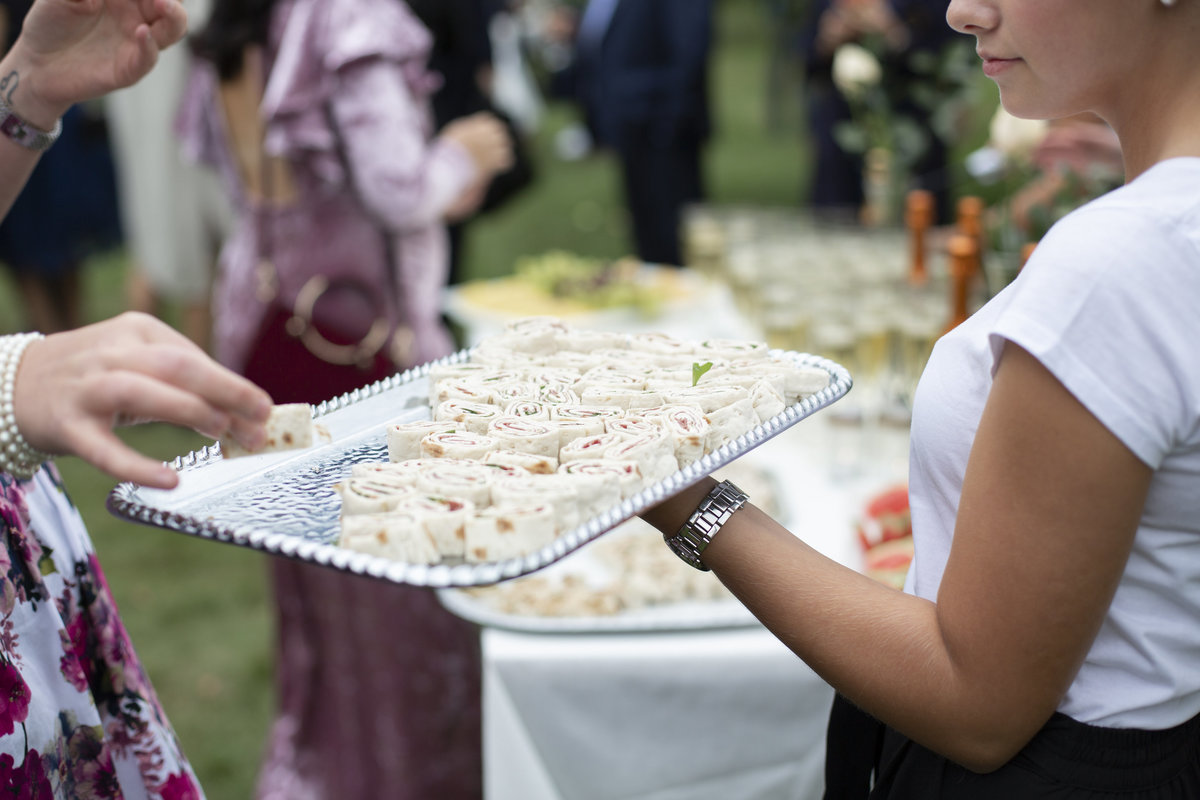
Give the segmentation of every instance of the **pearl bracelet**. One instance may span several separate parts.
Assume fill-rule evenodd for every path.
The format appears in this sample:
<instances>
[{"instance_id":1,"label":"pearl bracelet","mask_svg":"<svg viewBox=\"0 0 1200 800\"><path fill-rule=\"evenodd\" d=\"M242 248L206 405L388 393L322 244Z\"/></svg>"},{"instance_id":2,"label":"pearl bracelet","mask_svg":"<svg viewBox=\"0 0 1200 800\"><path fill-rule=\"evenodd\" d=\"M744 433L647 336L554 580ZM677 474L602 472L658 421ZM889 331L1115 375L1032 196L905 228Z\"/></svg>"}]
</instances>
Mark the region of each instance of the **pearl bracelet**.
<instances>
[{"instance_id":1,"label":"pearl bracelet","mask_svg":"<svg viewBox=\"0 0 1200 800\"><path fill-rule=\"evenodd\" d=\"M51 456L31 447L19 430L15 419L14 406L14 395L16 376L24 351L29 344L44 337L39 333L23 333L14 335L0 336L0 470L19 479L30 479Z\"/></svg>"}]
</instances>

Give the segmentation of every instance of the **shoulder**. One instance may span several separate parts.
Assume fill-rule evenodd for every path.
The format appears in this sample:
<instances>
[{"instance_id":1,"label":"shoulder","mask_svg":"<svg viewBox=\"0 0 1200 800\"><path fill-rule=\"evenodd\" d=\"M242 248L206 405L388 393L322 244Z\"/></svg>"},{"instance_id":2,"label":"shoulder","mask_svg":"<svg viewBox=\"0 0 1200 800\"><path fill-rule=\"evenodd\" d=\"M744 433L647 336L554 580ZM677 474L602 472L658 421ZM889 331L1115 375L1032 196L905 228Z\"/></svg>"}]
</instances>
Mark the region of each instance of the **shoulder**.
<instances>
[{"instance_id":1,"label":"shoulder","mask_svg":"<svg viewBox=\"0 0 1200 800\"><path fill-rule=\"evenodd\" d=\"M429 32L407 5L396 0L306 0L313 8L313 22L320 31L326 65L329 69L337 69L363 59L381 57L397 61L426 60L432 47L432 38Z\"/></svg>"},{"instance_id":2,"label":"shoulder","mask_svg":"<svg viewBox=\"0 0 1200 800\"><path fill-rule=\"evenodd\" d=\"M1002 341L1014 341L1036 357L1058 380L1145 462L1156 467L1174 442L1196 435L1196 410L1200 405L1200 370L1196 368L1195 343L1200 340L1200 186L1200 158L1164 163L1131 183L1064 217L1039 244L1024 271L1007 291L989 332L994 355Z\"/></svg>"}]
</instances>

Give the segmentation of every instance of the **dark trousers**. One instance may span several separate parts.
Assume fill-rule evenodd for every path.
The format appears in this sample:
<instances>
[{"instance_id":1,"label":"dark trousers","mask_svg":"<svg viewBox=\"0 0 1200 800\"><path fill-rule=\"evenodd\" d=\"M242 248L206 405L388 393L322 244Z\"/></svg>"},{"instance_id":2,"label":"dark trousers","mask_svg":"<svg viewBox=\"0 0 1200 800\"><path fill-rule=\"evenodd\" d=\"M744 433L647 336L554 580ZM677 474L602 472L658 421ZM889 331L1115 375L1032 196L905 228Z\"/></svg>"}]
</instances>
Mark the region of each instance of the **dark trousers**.
<instances>
[{"instance_id":1,"label":"dark trousers","mask_svg":"<svg viewBox=\"0 0 1200 800\"><path fill-rule=\"evenodd\" d=\"M663 146L635 138L617 149L623 174L626 203L630 215L637 255L643 262L670 265L681 265L680 227L681 211L686 204L702 200L701 142L681 142Z\"/></svg>"},{"instance_id":2,"label":"dark trousers","mask_svg":"<svg viewBox=\"0 0 1200 800\"><path fill-rule=\"evenodd\" d=\"M1057 713L1011 761L992 773L975 773L926 749L860 711L839 695L831 712L827 750L825 800L1036 800L1041 797L1063 800L1192 800L1200 797L1200 716L1172 729L1157 731L1103 728L1085 724Z\"/></svg>"}]
</instances>

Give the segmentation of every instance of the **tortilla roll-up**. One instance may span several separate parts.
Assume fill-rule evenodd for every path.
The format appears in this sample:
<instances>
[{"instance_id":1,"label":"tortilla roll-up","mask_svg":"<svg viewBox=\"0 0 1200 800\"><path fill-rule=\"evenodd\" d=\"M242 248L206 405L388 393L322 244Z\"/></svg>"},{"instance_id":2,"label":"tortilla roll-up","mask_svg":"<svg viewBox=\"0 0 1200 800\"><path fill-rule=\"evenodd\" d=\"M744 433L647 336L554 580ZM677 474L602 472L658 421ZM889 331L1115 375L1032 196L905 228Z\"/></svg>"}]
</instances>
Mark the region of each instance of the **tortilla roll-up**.
<instances>
[{"instance_id":1,"label":"tortilla roll-up","mask_svg":"<svg viewBox=\"0 0 1200 800\"><path fill-rule=\"evenodd\" d=\"M491 504L489 471L479 462L461 462L444 459L429 459L422 467L416 477L415 488L424 493L434 495L445 495L470 501L478 510Z\"/></svg>"},{"instance_id":2,"label":"tortilla roll-up","mask_svg":"<svg viewBox=\"0 0 1200 800\"><path fill-rule=\"evenodd\" d=\"M549 420L545 422L525 417L499 417L489 425L488 435L495 441L496 449L511 449L546 457L557 457L559 449L559 431Z\"/></svg>"},{"instance_id":3,"label":"tortilla roll-up","mask_svg":"<svg viewBox=\"0 0 1200 800\"><path fill-rule=\"evenodd\" d=\"M706 444L706 449L711 452L753 429L759 424L751 399L746 397L706 413L705 417L710 426L709 440Z\"/></svg>"},{"instance_id":4,"label":"tortilla roll-up","mask_svg":"<svg viewBox=\"0 0 1200 800\"><path fill-rule=\"evenodd\" d=\"M783 412L786 406L783 394L779 391L773 383L767 380L760 380L755 383L751 390L751 402L759 424L765 422Z\"/></svg>"},{"instance_id":5,"label":"tortilla roll-up","mask_svg":"<svg viewBox=\"0 0 1200 800\"><path fill-rule=\"evenodd\" d=\"M535 475L525 479L500 479L492 483L492 499L494 505L538 505L548 503L554 508L556 519L556 531L560 533L577 527L582 522L574 486L559 479L558 474L553 475Z\"/></svg>"},{"instance_id":6,"label":"tortilla roll-up","mask_svg":"<svg viewBox=\"0 0 1200 800\"><path fill-rule=\"evenodd\" d=\"M708 413L731 405L743 399L750 399L750 390L737 384L721 383L723 384L701 384L691 387L684 387L674 390L664 391L664 405L697 405L703 412Z\"/></svg>"},{"instance_id":7,"label":"tortilla roll-up","mask_svg":"<svg viewBox=\"0 0 1200 800\"><path fill-rule=\"evenodd\" d=\"M574 419L557 419L551 421L559 434L559 453L564 446L577 439L604 433L603 422L600 423L601 427L597 430L596 420L589 421Z\"/></svg>"},{"instance_id":8,"label":"tortilla roll-up","mask_svg":"<svg viewBox=\"0 0 1200 800\"><path fill-rule=\"evenodd\" d=\"M631 461L637 464L645 482L649 484L656 483L674 473L680 468L676 459L673 445L666 435L661 432L655 435L628 437L606 450L604 457L621 461Z\"/></svg>"},{"instance_id":9,"label":"tortilla roll-up","mask_svg":"<svg viewBox=\"0 0 1200 800\"><path fill-rule=\"evenodd\" d=\"M558 468L558 458L549 456L543 456L517 450L505 449L497 449L487 454L484 459L484 464L523 468L532 474L554 474Z\"/></svg>"},{"instance_id":10,"label":"tortilla roll-up","mask_svg":"<svg viewBox=\"0 0 1200 800\"><path fill-rule=\"evenodd\" d=\"M504 416L517 417L546 421L550 419L550 409L544 401L532 399L511 401L504 409Z\"/></svg>"},{"instance_id":11,"label":"tortilla roll-up","mask_svg":"<svg viewBox=\"0 0 1200 800\"><path fill-rule=\"evenodd\" d=\"M430 393L430 405L435 407L443 402L453 400L485 404L492 404L495 400L494 386L483 386L474 378L453 378L439 381L432 389Z\"/></svg>"},{"instance_id":12,"label":"tortilla roll-up","mask_svg":"<svg viewBox=\"0 0 1200 800\"><path fill-rule=\"evenodd\" d=\"M607 451L628 438L622 434L614 433L602 433L595 435L578 438L561 447L559 453L559 459L560 465L576 460L598 458L604 457Z\"/></svg>"},{"instance_id":13,"label":"tortilla roll-up","mask_svg":"<svg viewBox=\"0 0 1200 800\"><path fill-rule=\"evenodd\" d=\"M341 513L343 517L360 514L380 513L393 510L404 497L416 491L411 483L386 475L366 478L352 478L340 482L333 487L341 499Z\"/></svg>"},{"instance_id":14,"label":"tortilla roll-up","mask_svg":"<svg viewBox=\"0 0 1200 800\"><path fill-rule=\"evenodd\" d=\"M224 437L219 440L222 455L226 459L306 448L311 447L320 434L312 416L312 406L304 402L274 405L265 424L267 437L263 446L254 450L249 450L243 447L231 437Z\"/></svg>"},{"instance_id":15,"label":"tortilla roll-up","mask_svg":"<svg viewBox=\"0 0 1200 800\"><path fill-rule=\"evenodd\" d=\"M497 443L495 438L488 435L466 431L431 433L421 440L421 457L430 459L450 458L474 460L481 460L490 450L496 449Z\"/></svg>"},{"instance_id":16,"label":"tortilla roll-up","mask_svg":"<svg viewBox=\"0 0 1200 800\"><path fill-rule=\"evenodd\" d=\"M432 539L441 555L448 558L463 557L465 550L465 522L475 511L474 505L469 501L445 496L415 493L402 499L395 510L412 514Z\"/></svg>"},{"instance_id":17,"label":"tortilla roll-up","mask_svg":"<svg viewBox=\"0 0 1200 800\"><path fill-rule=\"evenodd\" d=\"M479 510L465 521L465 560L475 563L500 561L529 554L552 543L557 535L555 511L549 503L524 505L495 505Z\"/></svg>"},{"instance_id":18,"label":"tortilla roll-up","mask_svg":"<svg viewBox=\"0 0 1200 800\"><path fill-rule=\"evenodd\" d=\"M551 421L572 421L583 422L589 426L589 434L599 434L605 432L607 420L611 418L619 418L624 416L624 411L618 408L580 404L575 404L550 406Z\"/></svg>"},{"instance_id":19,"label":"tortilla roll-up","mask_svg":"<svg viewBox=\"0 0 1200 800\"><path fill-rule=\"evenodd\" d=\"M441 555L429 532L422 526L417 516L404 510L384 513L353 515L342 519L338 545L344 548L405 563L420 564L434 564L440 560Z\"/></svg>"},{"instance_id":20,"label":"tortilla roll-up","mask_svg":"<svg viewBox=\"0 0 1200 800\"><path fill-rule=\"evenodd\" d=\"M460 423L470 432L481 434L486 434L487 428L491 421L501 415L502 411L498 406L466 401L448 400L438 404L434 409L433 419L437 421L452 421Z\"/></svg>"},{"instance_id":21,"label":"tortilla roll-up","mask_svg":"<svg viewBox=\"0 0 1200 800\"><path fill-rule=\"evenodd\" d=\"M766 342L729 339L712 339L700 341L697 345L695 355L696 360L701 362L710 361L761 361L766 359L769 354L770 348Z\"/></svg>"},{"instance_id":22,"label":"tortilla roll-up","mask_svg":"<svg viewBox=\"0 0 1200 800\"><path fill-rule=\"evenodd\" d=\"M730 372L734 374L752 374L762 378L770 377L778 385L782 383L782 393L788 403L797 402L827 387L832 379L828 371L814 366L801 366L788 358L780 356L772 356L764 360L731 362L729 366Z\"/></svg>"},{"instance_id":23,"label":"tortilla roll-up","mask_svg":"<svg viewBox=\"0 0 1200 800\"><path fill-rule=\"evenodd\" d=\"M689 363L696 360L697 344L691 341L677 338L666 333L640 333L630 336L629 349L646 356L651 362L661 366L673 366L682 363Z\"/></svg>"},{"instance_id":24,"label":"tortilla roll-up","mask_svg":"<svg viewBox=\"0 0 1200 800\"><path fill-rule=\"evenodd\" d=\"M630 436L641 436L666 435L663 427L656 419L646 416L630 416L621 418L614 418L606 421L606 432Z\"/></svg>"},{"instance_id":25,"label":"tortilla roll-up","mask_svg":"<svg viewBox=\"0 0 1200 800\"><path fill-rule=\"evenodd\" d=\"M430 419L411 422L391 424L386 427L385 432L389 461L398 462L421 457L421 440L429 434L443 432L454 432L464 427L462 423L450 420L435 421Z\"/></svg>"},{"instance_id":26,"label":"tortilla roll-up","mask_svg":"<svg viewBox=\"0 0 1200 800\"><path fill-rule=\"evenodd\" d=\"M562 470L556 477L571 487L576 496L579 510L580 522L593 518L619 504L623 498L622 489L617 475L606 473L597 473L579 470Z\"/></svg>"},{"instance_id":27,"label":"tortilla roll-up","mask_svg":"<svg viewBox=\"0 0 1200 800\"><path fill-rule=\"evenodd\" d=\"M579 460L560 465L559 472L569 474L583 474L607 476L616 481L620 491L621 499L626 499L638 493L647 485L636 463L632 461L625 461L609 458Z\"/></svg>"},{"instance_id":28,"label":"tortilla roll-up","mask_svg":"<svg viewBox=\"0 0 1200 800\"><path fill-rule=\"evenodd\" d=\"M677 462L681 468L701 458L705 453L710 434L711 426L698 406L686 405L663 406L647 412L647 418L658 420L672 441Z\"/></svg>"},{"instance_id":29,"label":"tortilla roll-up","mask_svg":"<svg viewBox=\"0 0 1200 800\"><path fill-rule=\"evenodd\" d=\"M535 399L552 406L559 405L575 405L580 403L580 396L573 388L560 384L546 384L539 386Z\"/></svg>"}]
</instances>

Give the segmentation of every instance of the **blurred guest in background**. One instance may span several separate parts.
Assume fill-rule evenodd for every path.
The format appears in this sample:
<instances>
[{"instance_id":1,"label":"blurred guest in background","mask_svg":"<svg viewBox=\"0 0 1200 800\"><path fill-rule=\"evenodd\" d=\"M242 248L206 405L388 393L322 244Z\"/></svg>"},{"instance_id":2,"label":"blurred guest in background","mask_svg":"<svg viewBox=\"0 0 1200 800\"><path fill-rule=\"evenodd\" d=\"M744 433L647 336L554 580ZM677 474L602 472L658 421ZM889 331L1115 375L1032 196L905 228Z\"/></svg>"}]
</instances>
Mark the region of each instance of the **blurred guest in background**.
<instances>
[{"instance_id":1,"label":"blurred guest in background","mask_svg":"<svg viewBox=\"0 0 1200 800\"><path fill-rule=\"evenodd\" d=\"M946 146L932 124L933 111L917 102L925 99L915 90L917 82L937 80L936 64L947 45L962 38L945 24L945 0L812 0L800 45L805 56L807 105L812 146L813 171L809 200L816 211L855 219L864 204L864 153L869 144L850 149L838 137L838 127L853 120L851 105L843 90L835 83L833 65L838 50L848 44L863 45L881 61L880 78L888 129L894 135L902 126L921 138L908 148L917 152L912 168L913 187L934 191L940 222L950 221L952 215Z\"/></svg>"},{"instance_id":2,"label":"blurred guest in background","mask_svg":"<svg viewBox=\"0 0 1200 800\"><path fill-rule=\"evenodd\" d=\"M322 401L404 367L442 357L452 348L440 314L440 294L445 284L447 248L444 220L469 214L481 203L490 178L511 163L511 145L503 125L488 113L459 118L434 138L430 99L437 82L426 66L432 43L429 32L401 0L216 0L208 25L193 39L199 62L178 121L190 152L219 168L238 213L236 228L222 253L214 307L216 353L220 360L268 390L276 401ZM479 798L481 791L480 668L476 629L443 609L431 590L397 586L280 558L270 562L276 600L278 708L257 790L260 798ZM390 343L363 363L337 360L338 344L317 345L288 326L301 313L312 323L383 320ZM318 287L304 311L303 286Z\"/></svg>"},{"instance_id":3,"label":"blurred guest in background","mask_svg":"<svg viewBox=\"0 0 1200 800\"><path fill-rule=\"evenodd\" d=\"M211 324L211 287L218 251L233 221L228 199L216 175L184 158L172 127L187 78L190 54L186 46L165 50L154 70L139 83L106 97L107 118L112 137L122 224L131 261L127 290L129 308L162 317L177 309L179 329L203 348L209 348ZM207 18L211 0L188 0L189 28L197 31Z\"/></svg>"},{"instance_id":4,"label":"blurred guest in background","mask_svg":"<svg viewBox=\"0 0 1200 800\"><path fill-rule=\"evenodd\" d=\"M104 118L92 107L76 106L62 117L62 131L54 147L41 159L20 197L0 226L0 257L15 278L26 319L25 327L49 333L78 327L84 322L82 274L83 261L90 254L119 244L121 235L112 160ZM0 0L0 38L7 52L17 38L33 0Z\"/></svg>"},{"instance_id":5,"label":"blurred guest in background","mask_svg":"<svg viewBox=\"0 0 1200 800\"><path fill-rule=\"evenodd\" d=\"M501 107L495 94L497 72L494 57L491 29L496 19L508 13L497 0L410 0L409 5L433 35L433 47L429 61L430 71L441 76L441 83L431 97L436 128L440 130L455 120L483 111L493 113L505 123L515 148L514 165L493 177L483 198L475 212L447 226L450 242L448 283L460 283L465 229L471 217L497 208L530 184L533 176L531 163L521 141L525 133Z\"/></svg>"},{"instance_id":6,"label":"blurred guest in background","mask_svg":"<svg viewBox=\"0 0 1200 800\"><path fill-rule=\"evenodd\" d=\"M679 228L682 206L703 200L702 154L711 130L708 94L708 77L713 6L712 0L589 0L578 22L573 62L558 82L579 101L595 144L611 149L619 159L637 254L645 262L678 265L682 263Z\"/></svg>"}]
</instances>

